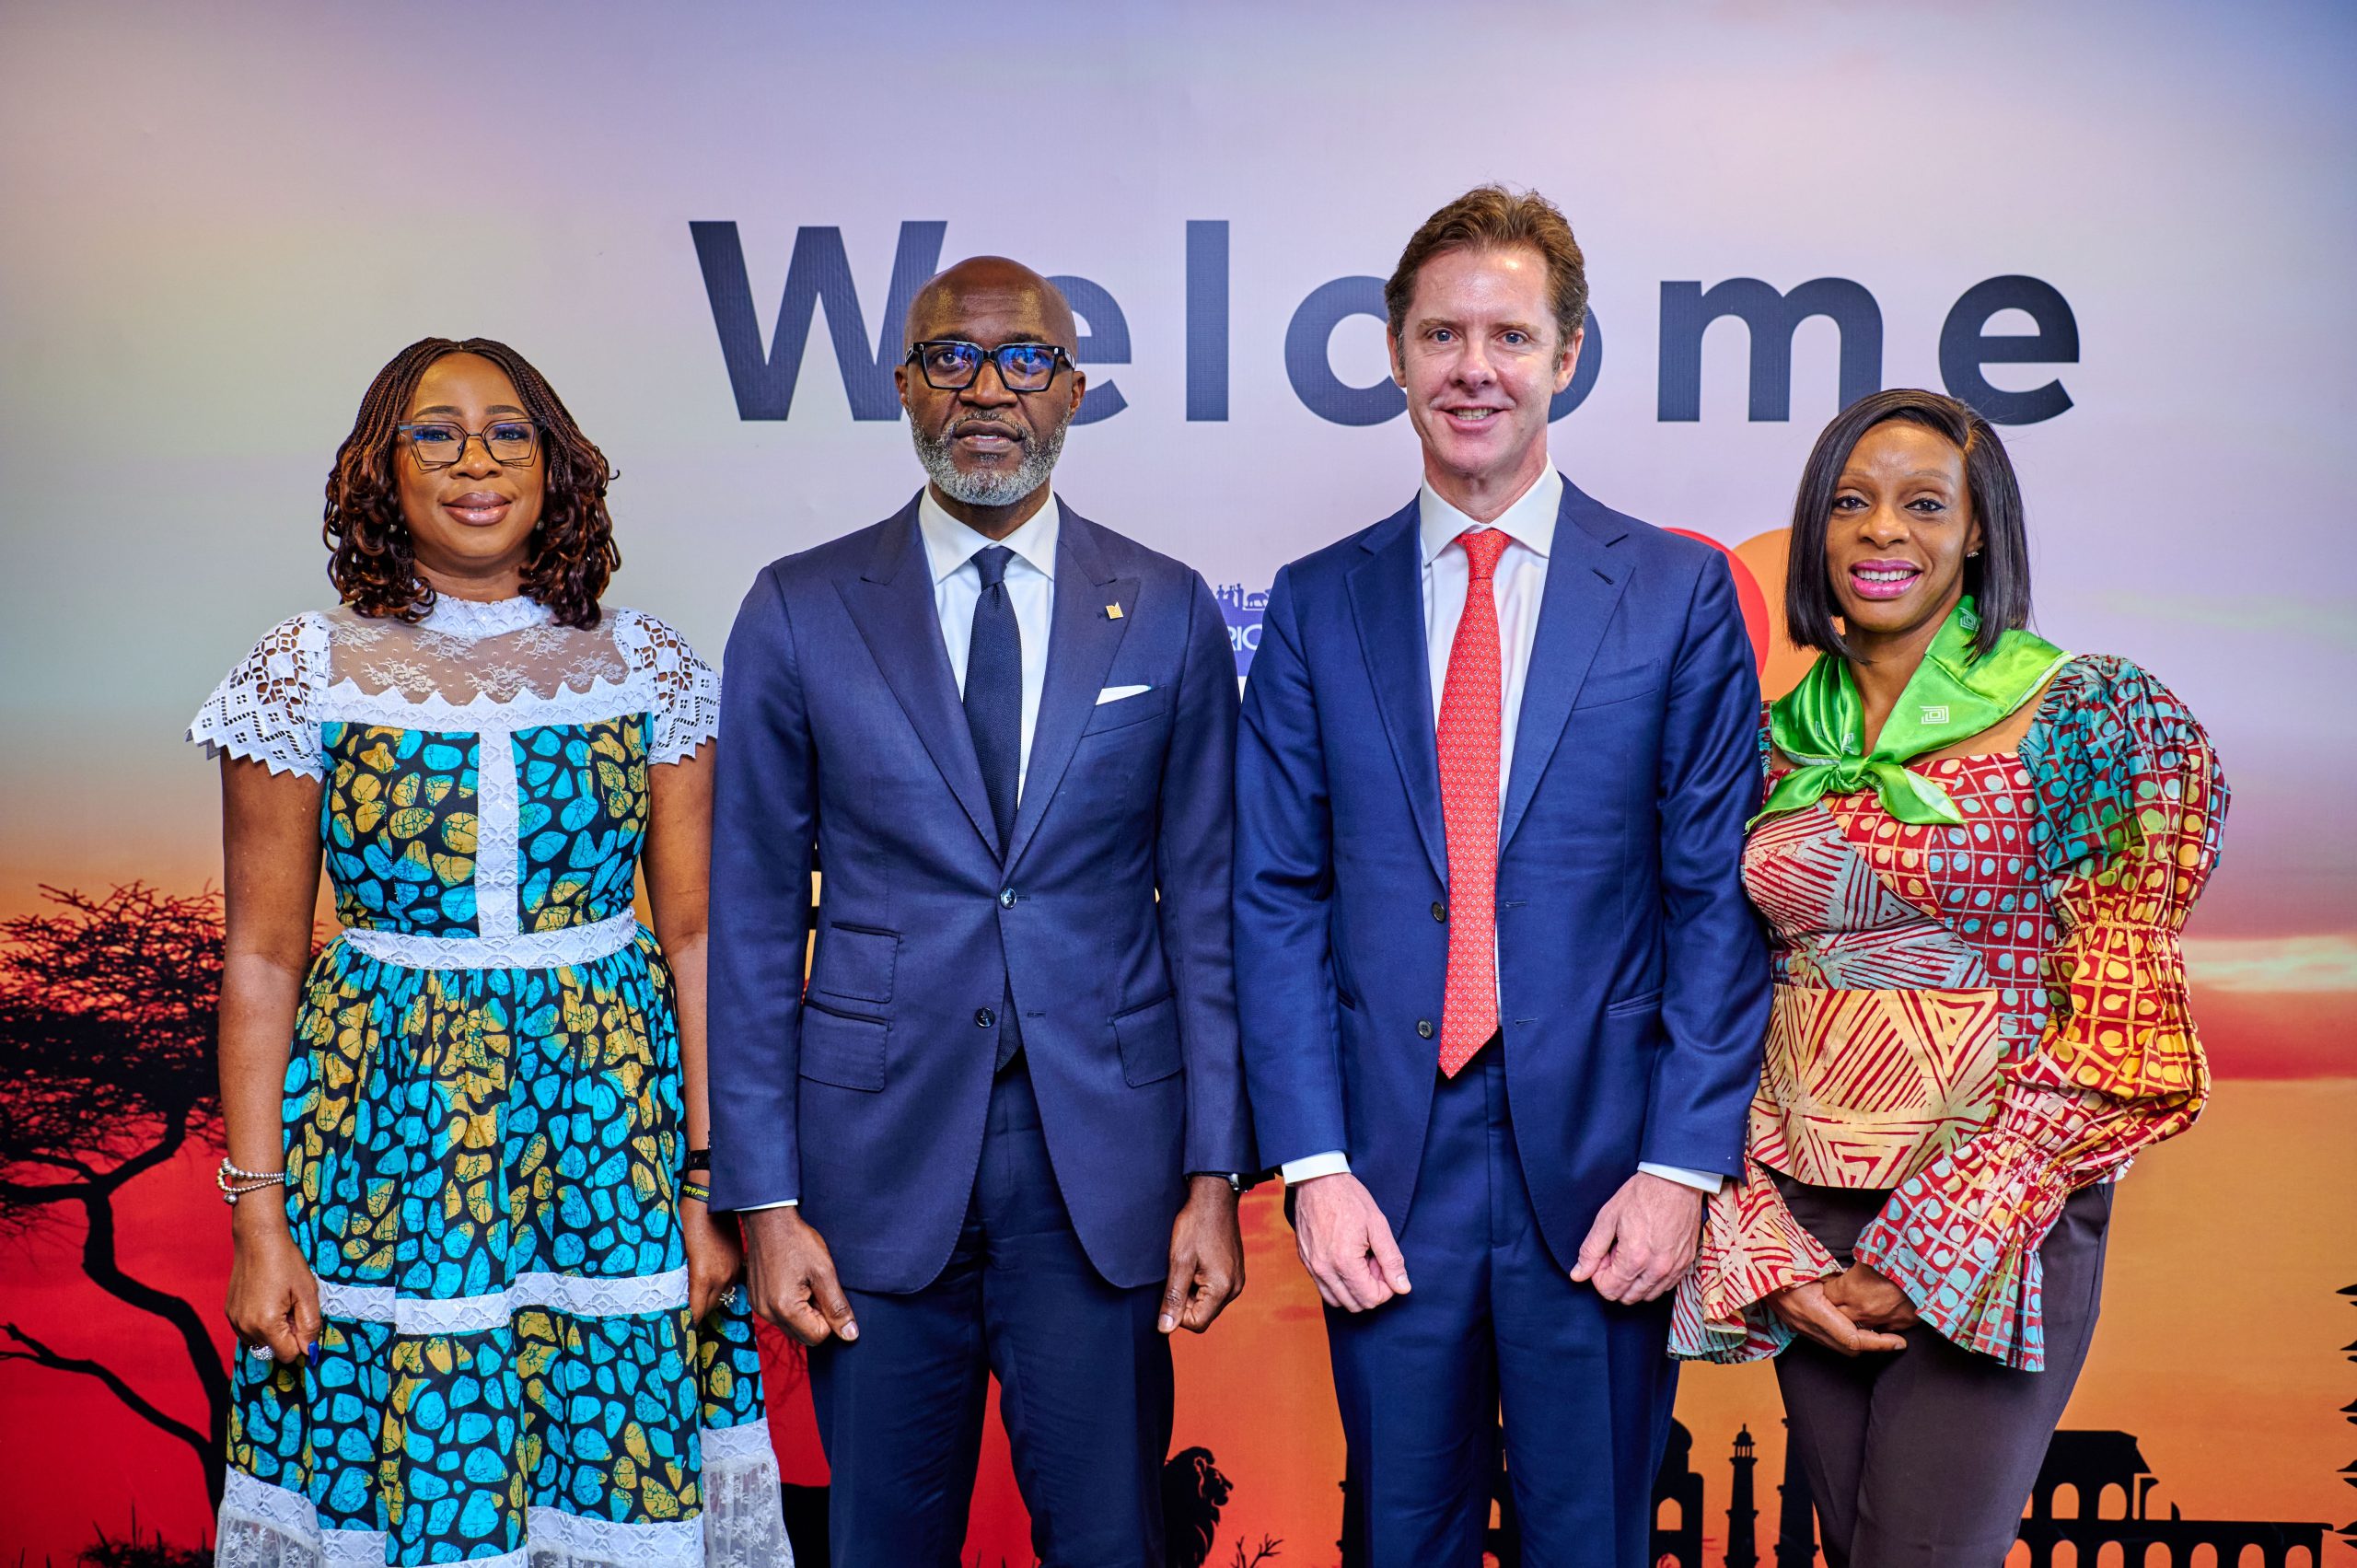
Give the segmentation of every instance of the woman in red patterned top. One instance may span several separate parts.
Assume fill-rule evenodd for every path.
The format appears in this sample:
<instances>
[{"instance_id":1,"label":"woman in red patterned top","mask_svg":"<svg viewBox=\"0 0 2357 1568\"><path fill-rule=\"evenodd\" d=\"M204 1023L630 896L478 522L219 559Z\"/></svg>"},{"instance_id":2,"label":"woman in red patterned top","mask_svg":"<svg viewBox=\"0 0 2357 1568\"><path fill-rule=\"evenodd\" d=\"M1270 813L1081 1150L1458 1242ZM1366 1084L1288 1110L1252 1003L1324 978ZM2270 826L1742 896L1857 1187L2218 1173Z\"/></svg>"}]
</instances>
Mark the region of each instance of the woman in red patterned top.
<instances>
[{"instance_id":1,"label":"woman in red patterned top","mask_svg":"<svg viewBox=\"0 0 2357 1568\"><path fill-rule=\"evenodd\" d=\"M2148 673L2119 657L2072 656L2029 633L2028 557L2017 482L1997 433L1966 405L1925 391L1892 390L1852 404L1818 438L1796 498L1785 610L1793 641L1821 655L1794 691L1767 706L1761 733L1770 788L1745 847L1746 886L1772 929L1774 1005L1744 1178L1712 1201L1701 1256L1679 1291L1673 1352L1724 1362L1779 1355L1778 1374L1832 1563L1994 1565L2002 1561L2085 1353L2096 1317L2113 1184L2137 1152L2189 1126L2207 1095L2208 1074L2189 1012L2178 932L2217 857L2228 792L2206 735L2189 712Z\"/></svg>"}]
</instances>

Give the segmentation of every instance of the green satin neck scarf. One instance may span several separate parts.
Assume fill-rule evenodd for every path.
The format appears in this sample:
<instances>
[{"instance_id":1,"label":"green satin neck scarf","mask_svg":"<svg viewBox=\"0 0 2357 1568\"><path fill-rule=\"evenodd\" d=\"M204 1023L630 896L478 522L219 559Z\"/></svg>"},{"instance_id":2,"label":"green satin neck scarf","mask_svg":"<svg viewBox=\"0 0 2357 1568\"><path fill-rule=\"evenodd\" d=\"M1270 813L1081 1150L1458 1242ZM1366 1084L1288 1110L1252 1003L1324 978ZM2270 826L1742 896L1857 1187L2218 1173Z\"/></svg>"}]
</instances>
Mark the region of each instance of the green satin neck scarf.
<instances>
[{"instance_id":1,"label":"green satin neck scarf","mask_svg":"<svg viewBox=\"0 0 2357 1568\"><path fill-rule=\"evenodd\" d=\"M1774 746L1797 765L1779 780L1753 822L1805 807L1829 793L1853 793L1872 786L1891 816L1913 825L1960 824L1964 817L1944 787L1905 768L1904 762L1986 730L2020 708L2071 656L2026 631L2008 631L1989 654L1977 656L1972 643L1980 624L1970 596L1965 596L1949 614L1887 720L1871 751L1864 746L1864 704L1847 660L1823 654L1794 690L1770 705L1770 729Z\"/></svg>"}]
</instances>

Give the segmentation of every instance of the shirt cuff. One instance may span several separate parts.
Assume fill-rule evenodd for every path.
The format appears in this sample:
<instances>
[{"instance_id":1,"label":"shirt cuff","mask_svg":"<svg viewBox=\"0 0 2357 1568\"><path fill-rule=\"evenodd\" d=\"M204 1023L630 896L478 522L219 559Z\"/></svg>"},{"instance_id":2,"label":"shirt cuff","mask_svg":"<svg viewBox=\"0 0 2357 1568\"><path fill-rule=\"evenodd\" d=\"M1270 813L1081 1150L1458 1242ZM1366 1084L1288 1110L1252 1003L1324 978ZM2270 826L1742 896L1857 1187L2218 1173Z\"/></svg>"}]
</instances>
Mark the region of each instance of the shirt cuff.
<instances>
[{"instance_id":1,"label":"shirt cuff","mask_svg":"<svg viewBox=\"0 0 2357 1568\"><path fill-rule=\"evenodd\" d=\"M1711 1194L1717 1194L1727 1180L1724 1174L1651 1162L1640 1162L1638 1170Z\"/></svg>"},{"instance_id":2,"label":"shirt cuff","mask_svg":"<svg viewBox=\"0 0 2357 1568\"><path fill-rule=\"evenodd\" d=\"M1324 1152L1285 1162L1279 1167L1283 1183L1290 1187L1318 1177L1349 1173L1350 1166L1346 1155L1341 1150Z\"/></svg>"},{"instance_id":3,"label":"shirt cuff","mask_svg":"<svg viewBox=\"0 0 2357 1568\"><path fill-rule=\"evenodd\" d=\"M798 1206L798 1199L764 1203L745 1205L731 1212L739 1213L748 1213L769 1209Z\"/></svg>"}]
</instances>

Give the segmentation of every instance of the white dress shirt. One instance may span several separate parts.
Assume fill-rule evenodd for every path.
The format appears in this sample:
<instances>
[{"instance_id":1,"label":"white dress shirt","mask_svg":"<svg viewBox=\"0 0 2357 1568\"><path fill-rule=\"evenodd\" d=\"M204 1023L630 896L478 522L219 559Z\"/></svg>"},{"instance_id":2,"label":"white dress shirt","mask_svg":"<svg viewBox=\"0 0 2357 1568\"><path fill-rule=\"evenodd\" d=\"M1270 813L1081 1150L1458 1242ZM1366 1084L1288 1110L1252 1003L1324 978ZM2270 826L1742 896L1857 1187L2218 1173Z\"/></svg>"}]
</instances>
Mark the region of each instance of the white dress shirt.
<instances>
[{"instance_id":1,"label":"white dress shirt","mask_svg":"<svg viewBox=\"0 0 2357 1568\"><path fill-rule=\"evenodd\" d=\"M935 608L955 682L962 701L975 611L981 593L981 573L972 557L996 543L1015 552L1002 580L1016 618L1021 649L1021 710L1018 790L1027 773L1041 700L1052 621L1055 565L1061 526L1060 505L1051 494L1037 513L1004 539L994 541L949 515L937 502L929 484L920 499L918 522L934 580Z\"/></svg>"},{"instance_id":2,"label":"white dress shirt","mask_svg":"<svg viewBox=\"0 0 2357 1568\"><path fill-rule=\"evenodd\" d=\"M1001 543L1015 552L1002 580L1016 617L1021 654L1021 706L1018 794L1028 768L1042 693L1052 621L1055 561L1061 528L1060 505L1051 494L1037 513L1003 540L993 540L948 514L938 503L928 484L919 503L918 522L933 580L935 609L955 683L962 701L974 616L981 592L981 573L972 557L983 549ZM749 1206L747 1210L796 1205L796 1200Z\"/></svg>"},{"instance_id":3,"label":"white dress shirt","mask_svg":"<svg viewBox=\"0 0 2357 1568\"><path fill-rule=\"evenodd\" d=\"M1422 593L1433 712L1439 713L1450 655L1468 596L1470 564L1458 537L1468 529L1492 528L1508 534L1510 541L1499 559L1492 580L1503 665L1499 799L1503 802L1511 772L1519 716L1544 596L1549 562L1565 482L1550 464L1506 510L1490 523L1480 523L1445 500L1427 482L1419 493ZM1329 1151L1285 1162L1281 1173L1288 1184L1350 1169L1343 1151ZM1718 1191L1724 1176L1642 1161L1639 1169L1710 1192Z\"/></svg>"}]
</instances>

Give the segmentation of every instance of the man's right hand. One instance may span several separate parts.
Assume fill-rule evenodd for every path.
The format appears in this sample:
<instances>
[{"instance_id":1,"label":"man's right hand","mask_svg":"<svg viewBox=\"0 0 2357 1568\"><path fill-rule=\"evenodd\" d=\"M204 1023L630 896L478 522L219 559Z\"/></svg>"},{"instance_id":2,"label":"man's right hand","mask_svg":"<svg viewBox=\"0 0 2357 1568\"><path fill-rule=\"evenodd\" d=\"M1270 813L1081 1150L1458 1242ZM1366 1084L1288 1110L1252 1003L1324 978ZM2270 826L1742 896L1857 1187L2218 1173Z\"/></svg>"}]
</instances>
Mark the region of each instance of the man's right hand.
<instances>
[{"instance_id":1,"label":"man's right hand","mask_svg":"<svg viewBox=\"0 0 2357 1568\"><path fill-rule=\"evenodd\" d=\"M829 1249L819 1233L802 1219L797 1207L784 1206L739 1213L747 1256L747 1285L751 1311L806 1346L815 1346L832 1337L854 1342L859 1334L847 1296L840 1284Z\"/></svg>"},{"instance_id":2,"label":"man's right hand","mask_svg":"<svg viewBox=\"0 0 2357 1568\"><path fill-rule=\"evenodd\" d=\"M1403 1259L1386 1217L1357 1177L1345 1172L1314 1178L1300 1184L1295 1194L1294 1221L1299 1254L1327 1306L1355 1313L1374 1308L1411 1289Z\"/></svg>"}]
</instances>

